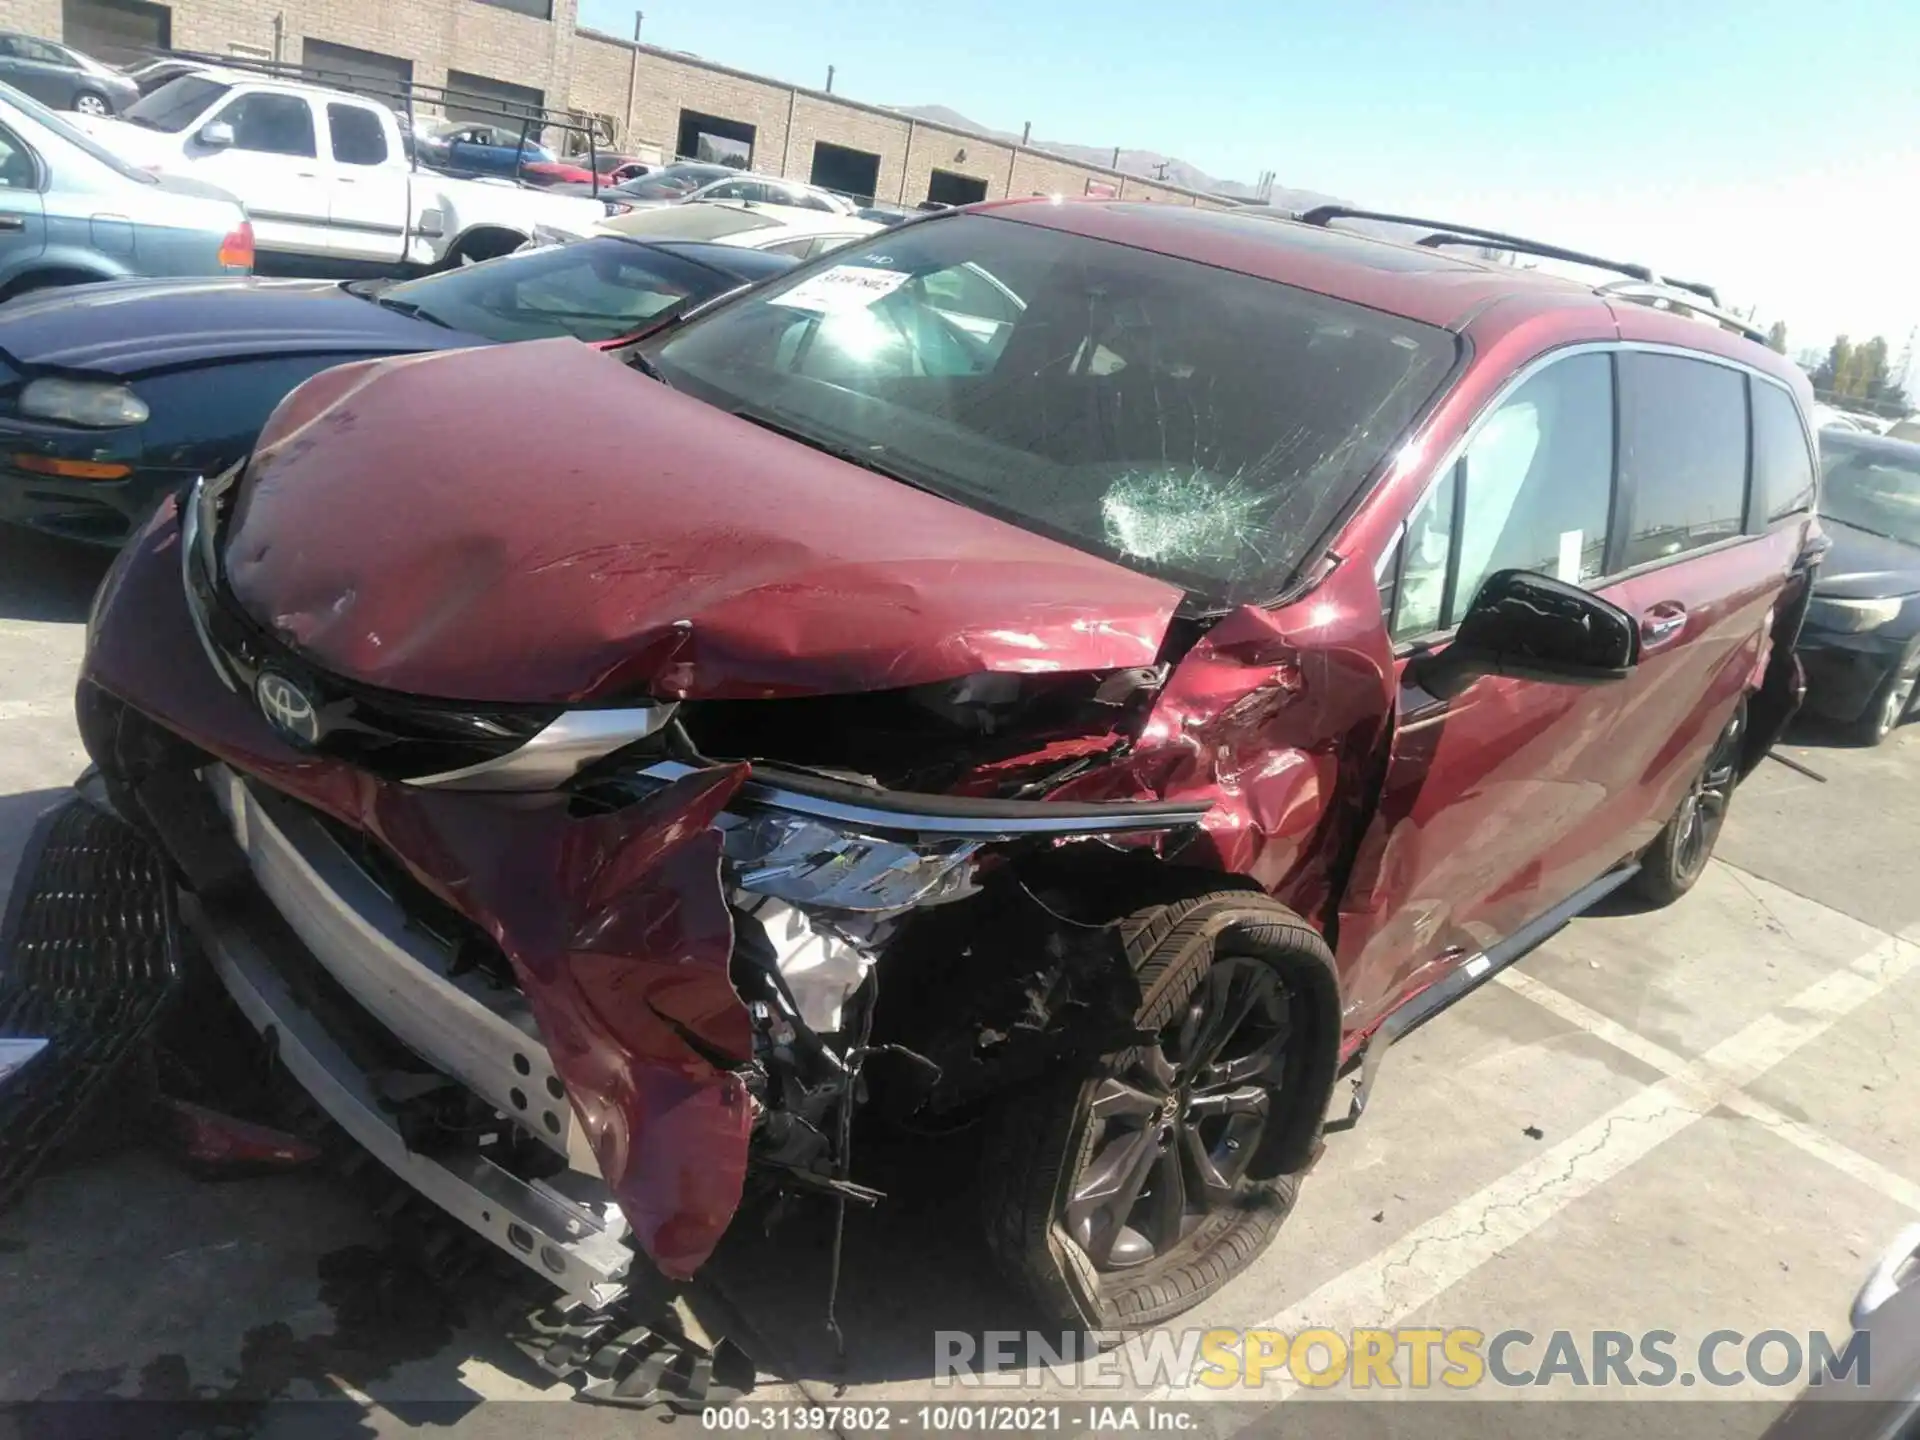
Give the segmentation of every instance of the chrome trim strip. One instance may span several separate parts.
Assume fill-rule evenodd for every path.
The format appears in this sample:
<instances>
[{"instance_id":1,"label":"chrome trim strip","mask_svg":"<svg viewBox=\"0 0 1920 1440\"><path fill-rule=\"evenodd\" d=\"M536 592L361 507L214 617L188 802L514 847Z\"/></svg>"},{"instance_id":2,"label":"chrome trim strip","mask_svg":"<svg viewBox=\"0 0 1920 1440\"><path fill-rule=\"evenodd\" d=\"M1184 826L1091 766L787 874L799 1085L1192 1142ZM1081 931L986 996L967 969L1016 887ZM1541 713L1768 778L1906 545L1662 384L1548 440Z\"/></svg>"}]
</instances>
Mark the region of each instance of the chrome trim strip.
<instances>
[{"instance_id":1,"label":"chrome trim strip","mask_svg":"<svg viewBox=\"0 0 1920 1440\"><path fill-rule=\"evenodd\" d=\"M206 488L206 478L202 476L196 478L181 504L179 519L179 536L183 598L193 630L216 675L230 692L239 693L239 687L220 658L200 615L192 594L191 565L199 544L203 499Z\"/></svg>"},{"instance_id":2,"label":"chrome trim strip","mask_svg":"<svg viewBox=\"0 0 1920 1440\"><path fill-rule=\"evenodd\" d=\"M634 1256L618 1206L597 1186L576 1200L543 1181L526 1182L497 1166L478 1148L455 1148L429 1156L411 1149L383 1105L373 1082L311 1012L301 1005L275 971L268 953L239 922L206 911L194 896L181 896L182 915L201 942L224 985L256 1030L273 1032L276 1057L323 1110L375 1158L426 1199L574 1297L599 1306L619 1296Z\"/></svg>"},{"instance_id":3,"label":"chrome trim strip","mask_svg":"<svg viewBox=\"0 0 1920 1440\"><path fill-rule=\"evenodd\" d=\"M287 803L256 793L233 771L214 764L205 774L262 891L313 956L371 1016L429 1064L455 1078L550 1149L567 1156L576 1121L530 1012L517 992L496 990L477 979L448 977L449 954L409 924L404 913L315 821Z\"/></svg>"},{"instance_id":4,"label":"chrome trim strip","mask_svg":"<svg viewBox=\"0 0 1920 1440\"><path fill-rule=\"evenodd\" d=\"M653 736L670 721L678 706L674 701L659 704L621 709L568 711L559 716L513 751L475 764L404 781L410 786L493 791L535 791L552 789L571 778L582 766L626 745Z\"/></svg>"},{"instance_id":5,"label":"chrome trim strip","mask_svg":"<svg viewBox=\"0 0 1920 1440\"><path fill-rule=\"evenodd\" d=\"M772 786L749 780L741 789L741 797L750 804L819 818L848 826L861 833L960 836L983 841L1041 835L1102 835L1163 832L1200 822L1212 805L1197 802L1189 812L1143 814L1117 802L1111 815L1063 814L1057 817L1038 815L1020 818L943 814L934 810L907 812L865 807ZM643 776L668 782L696 772L696 767L665 760L638 772ZM937 803L938 796L914 797Z\"/></svg>"}]
</instances>

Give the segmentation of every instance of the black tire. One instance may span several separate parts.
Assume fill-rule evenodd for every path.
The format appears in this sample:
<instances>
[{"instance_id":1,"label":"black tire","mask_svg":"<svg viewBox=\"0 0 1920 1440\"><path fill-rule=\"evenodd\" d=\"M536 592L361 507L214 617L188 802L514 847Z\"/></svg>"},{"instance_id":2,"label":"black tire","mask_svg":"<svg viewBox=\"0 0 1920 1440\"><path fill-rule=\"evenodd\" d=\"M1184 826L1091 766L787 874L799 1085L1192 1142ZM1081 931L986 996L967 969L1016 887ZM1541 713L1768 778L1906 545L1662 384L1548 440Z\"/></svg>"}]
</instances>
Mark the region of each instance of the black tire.
<instances>
[{"instance_id":1,"label":"black tire","mask_svg":"<svg viewBox=\"0 0 1920 1440\"><path fill-rule=\"evenodd\" d=\"M1900 723L1913 714L1920 703L1920 647L1916 647L1902 656L1849 730L1853 742L1866 747L1874 747L1883 743Z\"/></svg>"},{"instance_id":2,"label":"black tire","mask_svg":"<svg viewBox=\"0 0 1920 1440\"><path fill-rule=\"evenodd\" d=\"M501 257L515 252L524 241L524 237L501 231L490 231L470 236L462 240L449 252L443 265L444 269L455 269Z\"/></svg>"},{"instance_id":3,"label":"black tire","mask_svg":"<svg viewBox=\"0 0 1920 1440\"><path fill-rule=\"evenodd\" d=\"M1262 992L1210 1054L1219 1061L1241 1035L1251 1035L1262 1052L1274 1043L1254 1027L1284 1013L1276 1056L1233 1091L1262 1090L1269 1094L1257 1140L1243 1130L1250 1160L1236 1154L1242 1146L1223 1137L1243 1119L1223 1109L1207 1120L1183 1112L1201 1103L1199 1083L1171 1123L1165 1108L1146 1117L1136 1138L1112 1140L1112 1127L1131 1122L1094 1117L1096 1092L1118 1084L1152 1053L1163 1066L1176 1049L1172 1040L1103 1057L1092 1073L1067 1074L1011 1099L996 1116L985 1142L982 1195L989 1248L1003 1273L1058 1325L1082 1331L1128 1329L1159 1323L1198 1304L1250 1265L1266 1248L1289 1213L1330 1092L1339 1027L1331 955L1322 937L1289 909L1256 892L1224 891L1139 910L1115 928L1144 997L1134 1022L1139 1030L1184 1037L1207 1002L1196 994L1212 975L1222 992L1221 1013L1234 1013L1236 982ZM1203 1183L1200 1216L1187 1218L1190 1178L1166 1187L1177 1195L1171 1242L1162 1247L1118 1223L1104 1229L1149 1245L1151 1258L1114 1268L1118 1240L1105 1238L1106 1265L1069 1232L1077 1182L1123 1143L1159 1155L1133 1184L1143 1203L1154 1199L1163 1162L1185 1177L1197 1175L1190 1137L1217 1182L1221 1164L1239 1168L1228 1198L1208 1207ZM1265 1010L1268 971L1282 1010ZM1303 1122L1310 1127L1307 1144L1288 1143ZM1211 1073L1239 1062L1200 1065Z\"/></svg>"},{"instance_id":4,"label":"black tire","mask_svg":"<svg viewBox=\"0 0 1920 1440\"><path fill-rule=\"evenodd\" d=\"M1694 888L1710 860L1738 779L1741 751L1746 735L1746 702L1743 698L1723 729L1703 765L1673 815L1641 858L1641 867L1631 885L1640 898L1655 907L1669 905Z\"/></svg>"},{"instance_id":5,"label":"black tire","mask_svg":"<svg viewBox=\"0 0 1920 1440\"><path fill-rule=\"evenodd\" d=\"M75 95L72 108L77 113L99 116L111 116L114 112L111 104L102 93L85 89Z\"/></svg>"}]
</instances>

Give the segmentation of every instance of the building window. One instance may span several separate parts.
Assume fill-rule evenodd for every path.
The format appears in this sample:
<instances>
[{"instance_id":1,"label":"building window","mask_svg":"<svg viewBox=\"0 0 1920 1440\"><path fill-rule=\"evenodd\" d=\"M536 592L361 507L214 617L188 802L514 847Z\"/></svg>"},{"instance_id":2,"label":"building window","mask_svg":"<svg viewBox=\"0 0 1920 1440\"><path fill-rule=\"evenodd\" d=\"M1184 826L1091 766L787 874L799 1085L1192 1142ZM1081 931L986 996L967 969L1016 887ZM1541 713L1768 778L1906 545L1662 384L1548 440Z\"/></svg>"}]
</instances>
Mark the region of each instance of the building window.
<instances>
[{"instance_id":1,"label":"building window","mask_svg":"<svg viewBox=\"0 0 1920 1440\"><path fill-rule=\"evenodd\" d=\"M743 169L751 168L752 152L756 136L756 128L749 123L682 109L676 149L678 158L726 165Z\"/></svg>"},{"instance_id":2,"label":"building window","mask_svg":"<svg viewBox=\"0 0 1920 1440\"><path fill-rule=\"evenodd\" d=\"M941 169L934 169L931 173L927 199L945 205L965 205L985 200L987 196L987 180Z\"/></svg>"},{"instance_id":3,"label":"building window","mask_svg":"<svg viewBox=\"0 0 1920 1440\"><path fill-rule=\"evenodd\" d=\"M881 156L821 141L815 144L810 177L811 183L824 189L870 201L876 192Z\"/></svg>"},{"instance_id":4,"label":"building window","mask_svg":"<svg viewBox=\"0 0 1920 1440\"><path fill-rule=\"evenodd\" d=\"M551 20L552 14L551 0L480 0L480 3L526 15L543 21Z\"/></svg>"}]
</instances>

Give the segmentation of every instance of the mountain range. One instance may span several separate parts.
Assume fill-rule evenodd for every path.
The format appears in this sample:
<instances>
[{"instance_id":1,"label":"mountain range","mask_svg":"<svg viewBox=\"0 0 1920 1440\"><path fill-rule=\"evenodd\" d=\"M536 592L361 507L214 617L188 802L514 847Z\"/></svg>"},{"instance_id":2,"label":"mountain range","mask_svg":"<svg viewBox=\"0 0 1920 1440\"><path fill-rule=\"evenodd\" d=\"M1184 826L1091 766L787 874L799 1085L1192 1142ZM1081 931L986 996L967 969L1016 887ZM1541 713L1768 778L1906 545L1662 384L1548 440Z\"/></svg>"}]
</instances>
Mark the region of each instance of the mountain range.
<instances>
[{"instance_id":1,"label":"mountain range","mask_svg":"<svg viewBox=\"0 0 1920 1440\"><path fill-rule=\"evenodd\" d=\"M1036 139L1027 142L1030 147L1079 163L1111 169L1214 195L1245 200L1259 199L1257 186L1246 182L1215 177L1186 161L1150 150L1119 148L1117 162L1114 148ZM1018 133L993 129L943 105L909 105L888 107L911 117L1007 143L1020 143ZM1334 201L1337 197L1316 192L1274 186L1266 203L1292 211Z\"/></svg>"}]
</instances>

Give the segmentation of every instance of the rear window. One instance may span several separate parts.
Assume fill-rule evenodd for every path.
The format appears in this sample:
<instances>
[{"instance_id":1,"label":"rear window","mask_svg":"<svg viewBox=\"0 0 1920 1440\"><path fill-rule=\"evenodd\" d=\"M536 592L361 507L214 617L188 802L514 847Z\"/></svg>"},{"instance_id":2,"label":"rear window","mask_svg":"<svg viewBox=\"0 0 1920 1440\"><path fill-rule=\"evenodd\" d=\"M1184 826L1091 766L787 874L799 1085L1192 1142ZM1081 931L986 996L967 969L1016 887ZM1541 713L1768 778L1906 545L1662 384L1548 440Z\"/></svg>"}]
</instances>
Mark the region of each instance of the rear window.
<instances>
[{"instance_id":1,"label":"rear window","mask_svg":"<svg viewBox=\"0 0 1920 1440\"><path fill-rule=\"evenodd\" d=\"M385 162L389 154L385 133L378 115L365 107L332 103L326 106L333 158L340 163L360 165L377 165Z\"/></svg>"},{"instance_id":2,"label":"rear window","mask_svg":"<svg viewBox=\"0 0 1920 1440\"><path fill-rule=\"evenodd\" d=\"M1621 403L1621 473L1633 503L1624 565L1628 568L1664 559L1739 535L1744 525L1748 462L1748 426L1745 375L1729 367L1670 355L1630 352L1618 356Z\"/></svg>"},{"instance_id":3,"label":"rear window","mask_svg":"<svg viewBox=\"0 0 1920 1440\"><path fill-rule=\"evenodd\" d=\"M1756 379L1750 384L1753 414L1753 471L1754 502L1759 518L1766 523L1813 508L1815 492L1815 465L1800 415L1789 393L1776 386Z\"/></svg>"},{"instance_id":4,"label":"rear window","mask_svg":"<svg viewBox=\"0 0 1920 1440\"><path fill-rule=\"evenodd\" d=\"M1273 595L1443 382L1458 352L1449 332L1252 276L994 216L963 214L856 243L692 324L653 355L669 383L925 489L1178 583L1208 603L1229 604Z\"/></svg>"}]
</instances>

